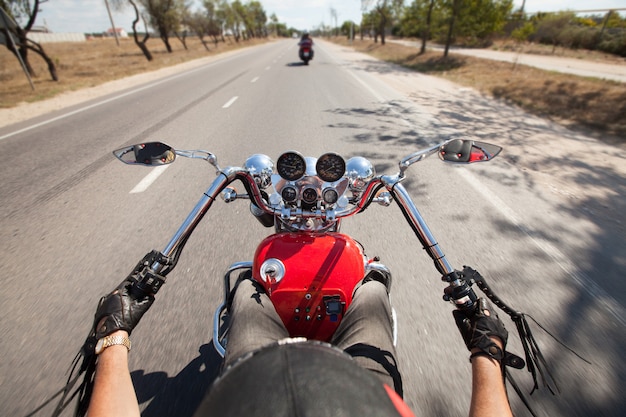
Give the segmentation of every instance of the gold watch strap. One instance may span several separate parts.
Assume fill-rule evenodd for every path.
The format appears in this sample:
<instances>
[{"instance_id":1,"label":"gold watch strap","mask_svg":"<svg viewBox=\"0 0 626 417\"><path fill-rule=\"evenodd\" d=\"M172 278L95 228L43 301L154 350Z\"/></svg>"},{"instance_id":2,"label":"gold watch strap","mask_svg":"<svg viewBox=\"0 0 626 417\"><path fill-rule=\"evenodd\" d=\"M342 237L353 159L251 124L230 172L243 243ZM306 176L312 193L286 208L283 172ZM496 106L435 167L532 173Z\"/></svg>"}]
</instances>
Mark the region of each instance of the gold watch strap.
<instances>
[{"instance_id":1,"label":"gold watch strap","mask_svg":"<svg viewBox=\"0 0 626 417\"><path fill-rule=\"evenodd\" d=\"M101 339L102 343L100 350L95 353L100 354L105 349L111 346L117 345L121 345L125 346L130 353L131 347L131 342L129 338L124 336L107 336ZM98 345L96 349L98 350Z\"/></svg>"}]
</instances>

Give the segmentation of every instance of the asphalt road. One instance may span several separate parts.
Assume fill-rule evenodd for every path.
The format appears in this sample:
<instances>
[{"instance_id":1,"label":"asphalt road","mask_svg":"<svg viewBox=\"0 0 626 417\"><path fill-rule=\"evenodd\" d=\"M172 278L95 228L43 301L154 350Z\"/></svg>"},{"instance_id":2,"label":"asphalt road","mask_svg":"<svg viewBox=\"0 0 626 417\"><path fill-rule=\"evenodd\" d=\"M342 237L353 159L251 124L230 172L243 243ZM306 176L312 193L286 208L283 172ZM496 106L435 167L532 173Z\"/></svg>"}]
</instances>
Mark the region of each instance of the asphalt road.
<instances>
[{"instance_id":1,"label":"asphalt road","mask_svg":"<svg viewBox=\"0 0 626 417\"><path fill-rule=\"evenodd\" d=\"M586 166L572 158L546 153L538 172L556 178L565 168L582 171L570 181L600 193L589 201L562 195L569 185L559 183L556 193L542 176L533 176L506 146L517 147L517 154L530 155L551 137L562 137L623 159L623 150L609 150L591 139L429 77L415 75L320 41L310 66L299 65L295 42L283 41L245 50L210 64L0 130L0 179L0 257L3 267L0 297L0 415L25 416L63 386L69 365L87 333L99 297L119 283L149 249L162 249L214 177L214 169L201 161L181 159L162 172L143 192L130 192L152 171L148 168L127 166L115 160L110 151L129 144L159 139L179 149L207 149L217 155L220 165L241 165L250 154L264 153L275 159L285 150L293 149L314 157L331 150L348 157L360 155L371 159L379 172L397 173L397 161L411 152L452 137L473 137L505 145L503 156L489 163L457 168L433 158L411 167L405 184L453 264L474 266L482 272L496 292L515 308L529 313L562 340L594 364L586 364L535 327L535 334L560 384L561 396L535 392L531 400L539 416L621 416L626 405L623 386L626 382L624 309L626 305L624 226L626 180L618 170ZM155 304L134 333L130 367L144 416L190 416L220 366L210 346L212 315L221 298L221 275L229 263L250 259L259 240L270 233L251 218L245 201L228 204L218 201L200 225ZM443 284L395 205L387 208L376 206L344 222L342 230L362 242L370 256L378 255L394 274L392 298L399 317L399 361L404 380L405 400L418 416L455 416L467 414L471 387L469 356L453 323L450 305L441 300ZM513 324L505 320L510 332L510 350L521 354ZM525 393L532 388L527 372L514 372ZM518 416L530 415L512 393L513 406ZM50 406L37 415L50 415Z\"/></svg>"}]
</instances>

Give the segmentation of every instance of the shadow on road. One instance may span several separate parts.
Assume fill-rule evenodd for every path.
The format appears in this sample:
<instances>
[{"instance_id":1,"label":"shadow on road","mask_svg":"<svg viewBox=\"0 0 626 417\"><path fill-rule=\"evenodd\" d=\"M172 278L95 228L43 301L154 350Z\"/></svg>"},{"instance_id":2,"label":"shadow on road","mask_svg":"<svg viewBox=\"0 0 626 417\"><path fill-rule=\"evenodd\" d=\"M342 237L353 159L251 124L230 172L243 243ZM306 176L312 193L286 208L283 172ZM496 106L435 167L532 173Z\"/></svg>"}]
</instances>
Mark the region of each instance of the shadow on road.
<instances>
[{"instance_id":1,"label":"shadow on road","mask_svg":"<svg viewBox=\"0 0 626 417\"><path fill-rule=\"evenodd\" d=\"M361 155L376 160L378 173L393 170L396 164L378 161L396 161L413 150L454 138L472 138L504 146L501 158L507 162L496 164L496 169L478 168L473 172L482 178L497 177L499 183L511 188L511 194L521 190L556 210L562 218L553 224L554 217L538 217L521 225L503 221L492 228L513 241L522 241L530 238L549 243L567 257L573 268L565 271L548 253L534 246L521 250L508 268L493 274L507 278L514 297L528 300L528 308L548 317L550 330L562 341L587 357L594 365L584 363L544 334L539 337L547 347L544 353L563 389L557 398L543 392L533 394L532 401L537 409L553 416L591 416L622 417L626 402L622 388L626 382L626 366L622 358L626 348L626 336L622 313L626 305L626 238L626 178L622 166L626 153L620 148L601 144L582 134L525 113L500 101L488 99L472 92L457 91L434 98L429 91L411 93L410 100L373 103L360 107L328 109L331 113L345 117L345 122L334 122L327 127L345 130L345 140L356 144L367 143L379 145L375 154ZM526 296L530 292L559 291L567 303L544 305ZM540 276L530 277L522 266L532 258L542 258L552 267ZM367 71L386 73L390 66L371 64ZM584 225L583 231L573 225Z\"/></svg>"},{"instance_id":2,"label":"shadow on road","mask_svg":"<svg viewBox=\"0 0 626 417\"><path fill-rule=\"evenodd\" d=\"M191 417L198 407L209 387L219 373L222 360L213 347L212 343L202 345L199 349L199 356L191 362L174 377L170 377L164 372L154 372L146 375L142 370L132 372L131 376L140 405L149 402L149 404L142 413L143 417L167 417L171 416L184 417Z\"/></svg>"}]
</instances>

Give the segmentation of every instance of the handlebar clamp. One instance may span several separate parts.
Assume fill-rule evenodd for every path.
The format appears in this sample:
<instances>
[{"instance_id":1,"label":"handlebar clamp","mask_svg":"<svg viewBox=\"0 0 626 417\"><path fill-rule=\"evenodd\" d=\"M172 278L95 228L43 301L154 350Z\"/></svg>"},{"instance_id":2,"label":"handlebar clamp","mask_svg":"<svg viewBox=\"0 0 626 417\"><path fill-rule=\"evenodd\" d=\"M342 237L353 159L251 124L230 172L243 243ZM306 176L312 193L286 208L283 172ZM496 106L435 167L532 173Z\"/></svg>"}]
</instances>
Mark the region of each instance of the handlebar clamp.
<instances>
[{"instance_id":1,"label":"handlebar clamp","mask_svg":"<svg viewBox=\"0 0 626 417\"><path fill-rule=\"evenodd\" d=\"M160 252L155 250L154 250L146 254L136 267L133 274L135 281L133 285L133 292L141 296L148 294L153 295L157 293L165 282L165 277L157 273L152 269L152 265L156 263L163 265L171 265L171 259Z\"/></svg>"},{"instance_id":2,"label":"handlebar clamp","mask_svg":"<svg viewBox=\"0 0 626 417\"><path fill-rule=\"evenodd\" d=\"M442 277L443 281L449 282L449 286L444 289L444 294L443 298L445 301L452 302L459 310L471 310L473 309L478 298L476 294L471 287L474 282L473 279L466 280L463 273L458 271L454 271Z\"/></svg>"}]
</instances>

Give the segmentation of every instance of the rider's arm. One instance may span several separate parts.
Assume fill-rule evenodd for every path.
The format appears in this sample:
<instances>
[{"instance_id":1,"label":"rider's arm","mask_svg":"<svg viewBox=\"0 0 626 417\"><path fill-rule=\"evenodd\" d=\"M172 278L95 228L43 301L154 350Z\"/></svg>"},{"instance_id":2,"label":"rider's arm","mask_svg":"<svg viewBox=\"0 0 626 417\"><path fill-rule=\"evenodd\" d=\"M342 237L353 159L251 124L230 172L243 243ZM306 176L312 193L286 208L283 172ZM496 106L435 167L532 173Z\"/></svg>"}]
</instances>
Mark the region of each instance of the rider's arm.
<instances>
[{"instance_id":1,"label":"rider's arm","mask_svg":"<svg viewBox=\"0 0 626 417\"><path fill-rule=\"evenodd\" d=\"M122 345L114 345L105 349L98 357L93 393L90 401L88 417L114 416L119 417L134 416L139 417L140 413L138 403L130 375L128 364L128 349ZM112 334L116 336L128 336L127 332L121 330Z\"/></svg>"},{"instance_id":2,"label":"rider's arm","mask_svg":"<svg viewBox=\"0 0 626 417\"><path fill-rule=\"evenodd\" d=\"M94 353L98 353L92 393L89 404L87 413L89 417L115 416L129 416L140 417L139 408L128 366L128 352L131 346L117 345L117 341L102 350L97 346L107 346L97 344ZM94 318L93 335L99 344L107 336L114 336L128 337L154 301L154 295L133 291L138 272L133 272L109 294L100 300ZM143 261L134 270L139 271ZM86 404L80 404L82 409ZM92 344L90 348L95 349Z\"/></svg>"},{"instance_id":3,"label":"rider's arm","mask_svg":"<svg viewBox=\"0 0 626 417\"><path fill-rule=\"evenodd\" d=\"M508 333L496 313L492 315L489 304L486 299L478 298L474 308L467 310L455 310L453 314L457 325L468 349L471 353L472 371L472 396L469 417L510 417L512 414L505 387L500 361L504 355Z\"/></svg>"},{"instance_id":4,"label":"rider's arm","mask_svg":"<svg viewBox=\"0 0 626 417\"><path fill-rule=\"evenodd\" d=\"M500 364L498 361L481 355L472 358L472 396L469 417L513 417L506 392ZM491 339L502 348L502 344L500 340L496 338ZM478 349L472 349L472 354L480 350Z\"/></svg>"}]
</instances>

